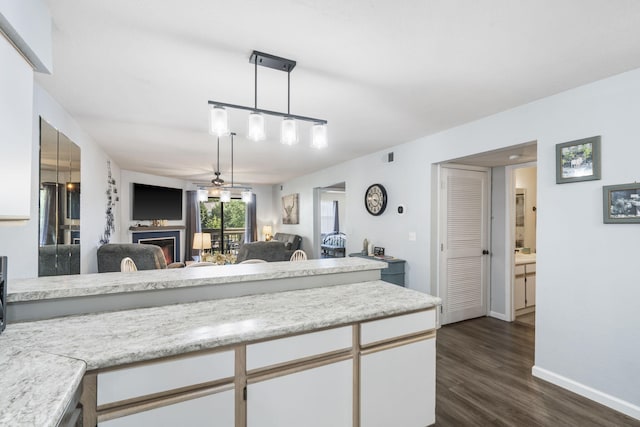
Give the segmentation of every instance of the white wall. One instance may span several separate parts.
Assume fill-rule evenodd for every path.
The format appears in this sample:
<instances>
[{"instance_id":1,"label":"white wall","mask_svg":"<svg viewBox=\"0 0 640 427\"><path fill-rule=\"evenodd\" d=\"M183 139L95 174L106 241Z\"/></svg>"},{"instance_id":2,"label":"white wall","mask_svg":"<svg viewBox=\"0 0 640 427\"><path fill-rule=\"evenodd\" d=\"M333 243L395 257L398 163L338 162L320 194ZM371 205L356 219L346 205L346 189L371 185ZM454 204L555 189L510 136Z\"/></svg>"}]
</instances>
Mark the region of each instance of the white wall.
<instances>
[{"instance_id":1,"label":"white wall","mask_svg":"<svg viewBox=\"0 0 640 427\"><path fill-rule=\"evenodd\" d=\"M384 151L366 156L284 183L282 194L300 192L301 225L280 227L288 231L311 237L312 227L312 189L345 180L347 187L347 228L349 253L359 249L365 236L375 244L385 246L389 254L407 260L407 286L425 292L438 293L434 282L430 284L432 164L535 140L538 142L537 235L538 264L537 279L536 373L548 372L547 377L558 383L567 377L583 395L591 388L596 390L599 400L640 418L640 343L637 339L640 312L637 308L640 292L636 269L638 250L639 225L606 225L602 223L602 186L640 180L636 159L640 157L640 120L640 70L634 70L436 134L394 147L396 162L383 163ZM555 144L595 135L602 135L602 180L560 185L555 185ZM386 212L378 218L368 215L363 206L363 192L373 182L380 182L388 189L389 205ZM405 204L407 213L400 218L393 209L399 204ZM408 241L409 231L416 233L417 241Z\"/></svg>"},{"instance_id":2,"label":"white wall","mask_svg":"<svg viewBox=\"0 0 640 427\"><path fill-rule=\"evenodd\" d=\"M81 273L97 272L96 252L99 239L104 229L106 201L107 163L109 159L93 140L82 130L71 116L43 89L35 83L34 88L34 101L31 144L32 152L30 163L23 166L31 173L31 183L30 196L31 200L30 219L23 223L11 223L0 226L0 253L9 256L9 265L8 272L10 278L19 278L36 277L38 273L38 249L39 169L39 120L40 116L54 127L67 136L81 148ZM118 166L112 162L112 172L117 181L120 173ZM118 220L116 215L116 225Z\"/></svg>"}]
</instances>

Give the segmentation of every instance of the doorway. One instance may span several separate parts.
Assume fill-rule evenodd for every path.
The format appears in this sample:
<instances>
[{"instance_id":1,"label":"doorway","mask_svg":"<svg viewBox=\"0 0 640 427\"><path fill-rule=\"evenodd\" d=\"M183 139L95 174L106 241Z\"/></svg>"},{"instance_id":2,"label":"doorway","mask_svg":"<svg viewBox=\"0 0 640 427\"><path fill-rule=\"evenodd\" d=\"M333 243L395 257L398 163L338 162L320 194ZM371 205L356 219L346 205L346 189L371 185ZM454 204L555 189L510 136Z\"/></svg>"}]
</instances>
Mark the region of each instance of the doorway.
<instances>
[{"instance_id":1,"label":"doorway","mask_svg":"<svg viewBox=\"0 0 640 427\"><path fill-rule=\"evenodd\" d=\"M345 182L341 182L325 187L319 187L314 190L314 258L338 258L346 256L346 193L346 186Z\"/></svg>"},{"instance_id":2,"label":"doorway","mask_svg":"<svg viewBox=\"0 0 640 427\"><path fill-rule=\"evenodd\" d=\"M488 280L483 284L481 280L482 274L477 278L475 283L480 289L475 292L475 304L480 306L482 295L486 298L483 308L461 317L456 315L447 316L445 311L450 310L451 283L447 283L446 257L442 257L445 232L442 227L447 223L447 214L440 196L443 191L442 182L438 184L437 213L438 234L437 243L432 246L439 249L434 257L438 288L438 294L443 300L443 315L440 322L444 324L481 316L490 316L506 321L515 321L514 295L515 267L515 206L516 180L513 174L516 165L534 166L537 159L537 142L533 142L513 146L502 149L451 160L436 166L441 170L453 164L465 168L484 168L490 170L489 198L490 202L490 212L483 221L488 230L489 241L488 245L489 253L487 271ZM535 301L535 287L529 286L530 297ZM469 269L460 269L465 275ZM479 246L475 250L483 250ZM535 229L533 235L535 240Z\"/></svg>"}]
</instances>

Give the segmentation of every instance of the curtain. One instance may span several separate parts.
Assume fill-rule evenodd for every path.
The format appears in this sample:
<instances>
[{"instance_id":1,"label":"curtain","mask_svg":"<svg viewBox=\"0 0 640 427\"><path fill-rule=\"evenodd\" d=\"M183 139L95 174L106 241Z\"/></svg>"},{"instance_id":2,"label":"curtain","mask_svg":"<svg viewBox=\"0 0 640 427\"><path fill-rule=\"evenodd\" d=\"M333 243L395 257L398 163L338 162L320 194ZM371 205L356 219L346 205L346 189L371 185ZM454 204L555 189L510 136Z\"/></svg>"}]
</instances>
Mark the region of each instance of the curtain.
<instances>
[{"instance_id":1,"label":"curtain","mask_svg":"<svg viewBox=\"0 0 640 427\"><path fill-rule=\"evenodd\" d=\"M194 233L201 232L200 203L198 199L198 191L187 191L186 194L187 202L186 217L185 238L184 261L190 261L194 255L198 255L198 250L193 250L193 245Z\"/></svg>"},{"instance_id":2,"label":"curtain","mask_svg":"<svg viewBox=\"0 0 640 427\"><path fill-rule=\"evenodd\" d=\"M338 201L334 199L333 203L333 207L334 221L333 232L337 234L340 230L339 223L339 218Z\"/></svg>"},{"instance_id":3,"label":"curtain","mask_svg":"<svg viewBox=\"0 0 640 427\"><path fill-rule=\"evenodd\" d=\"M253 192L251 202L247 204L245 212L245 235L244 242L247 243L257 241L257 237L256 204L256 194Z\"/></svg>"}]
</instances>

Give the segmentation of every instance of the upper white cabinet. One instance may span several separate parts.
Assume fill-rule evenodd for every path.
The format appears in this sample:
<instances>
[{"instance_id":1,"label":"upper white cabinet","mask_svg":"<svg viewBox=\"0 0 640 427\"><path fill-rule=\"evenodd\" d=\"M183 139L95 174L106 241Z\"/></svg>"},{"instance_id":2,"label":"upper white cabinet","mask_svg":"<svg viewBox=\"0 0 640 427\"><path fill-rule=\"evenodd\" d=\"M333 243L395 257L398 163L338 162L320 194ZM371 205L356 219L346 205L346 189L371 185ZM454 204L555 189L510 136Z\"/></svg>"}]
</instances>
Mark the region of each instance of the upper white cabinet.
<instances>
[{"instance_id":1,"label":"upper white cabinet","mask_svg":"<svg viewBox=\"0 0 640 427\"><path fill-rule=\"evenodd\" d=\"M33 103L33 71L31 67L25 60L5 38L0 35L0 62L2 70L0 74L0 181L4 183L0 188L0 199L2 203L0 207L0 220L25 220L30 218L32 155Z\"/></svg>"}]
</instances>

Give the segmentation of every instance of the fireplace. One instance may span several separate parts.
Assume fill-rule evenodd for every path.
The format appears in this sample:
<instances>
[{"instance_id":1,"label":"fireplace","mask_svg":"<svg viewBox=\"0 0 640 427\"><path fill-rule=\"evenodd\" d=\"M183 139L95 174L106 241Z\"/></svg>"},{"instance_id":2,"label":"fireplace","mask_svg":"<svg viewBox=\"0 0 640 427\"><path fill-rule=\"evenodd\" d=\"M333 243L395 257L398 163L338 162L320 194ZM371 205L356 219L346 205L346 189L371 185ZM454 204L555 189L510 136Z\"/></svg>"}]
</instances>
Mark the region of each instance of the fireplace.
<instances>
[{"instance_id":1,"label":"fireplace","mask_svg":"<svg viewBox=\"0 0 640 427\"><path fill-rule=\"evenodd\" d=\"M140 231L132 233L132 239L133 243L148 244L153 244L160 247L164 254L167 264L180 261L180 232L176 230L172 230L170 231Z\"/></svg>"}]
</instances>

